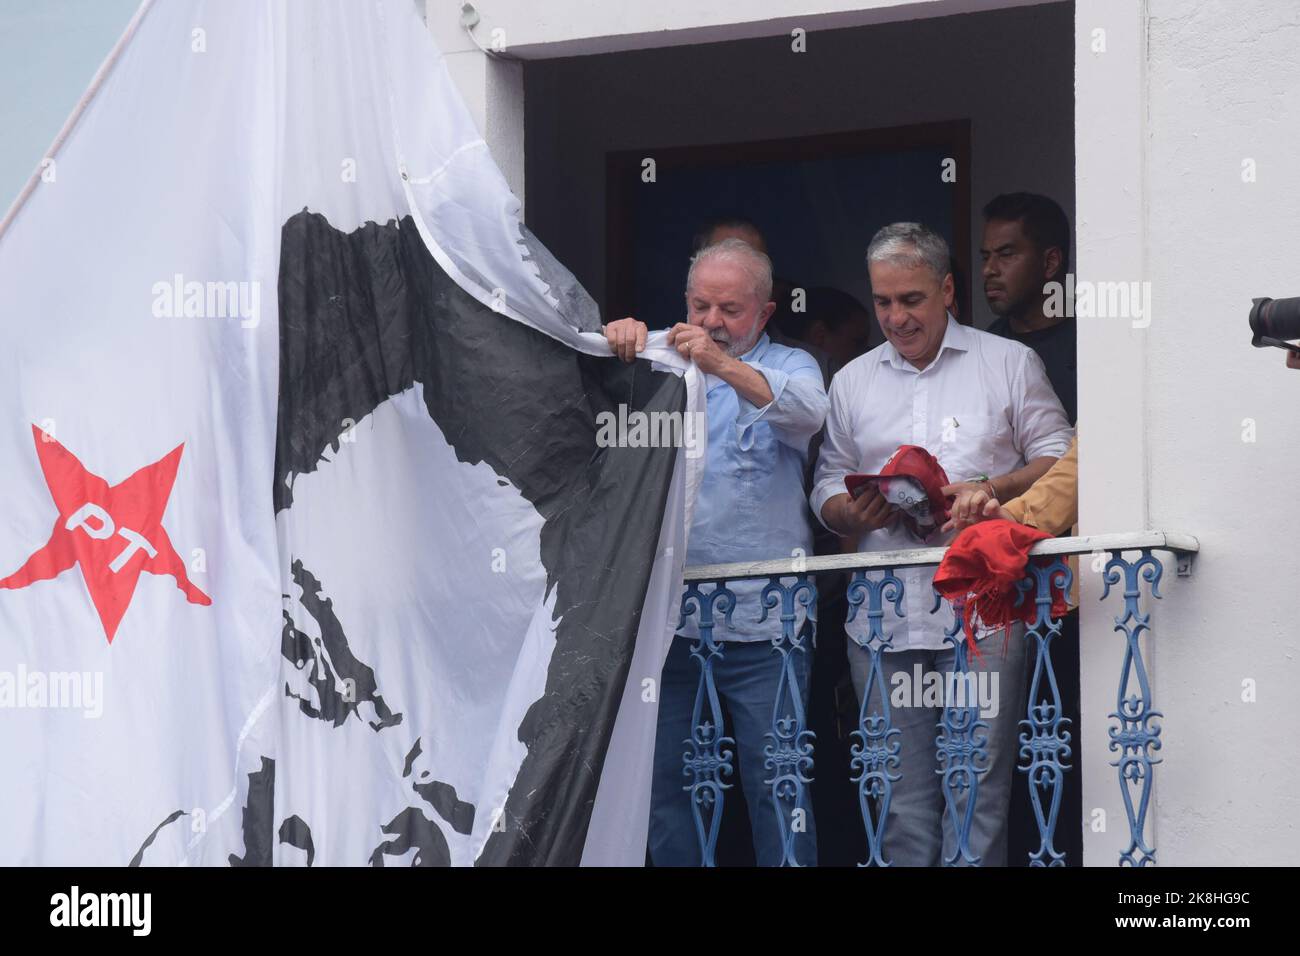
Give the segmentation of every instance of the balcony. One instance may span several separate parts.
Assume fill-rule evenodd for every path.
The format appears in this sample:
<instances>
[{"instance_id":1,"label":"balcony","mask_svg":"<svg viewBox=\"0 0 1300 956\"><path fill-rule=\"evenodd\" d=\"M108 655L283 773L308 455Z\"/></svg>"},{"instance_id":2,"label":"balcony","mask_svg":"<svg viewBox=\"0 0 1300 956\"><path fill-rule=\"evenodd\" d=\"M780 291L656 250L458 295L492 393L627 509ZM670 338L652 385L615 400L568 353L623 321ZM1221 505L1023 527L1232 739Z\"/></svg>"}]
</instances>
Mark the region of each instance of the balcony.
<instances>
[{"instance_id":1,"label":"balcony","mask_svg":"<svg viewBox=\"0 0 1300 956\"><path fill-rule=\"evenodd\" d=\"M943 547L694 567L685 570L681 615L695 617L700 633L691 650L700 672L689 738L683 754L684 796L690 803L703 865L715 866L721 819L735 767L735 742L724 734L724 716L713 676L714 663L726 653L725 632L736 614L779 615L782 634L771 643L783 665L766 746L764 786L771 786L781 827L785 865L795 864L793 819L796 808L807 805L815 767L814 736L807 723L805 702L795 690L793 655L808 654L811 629L796 626L803 608L815 630L818 573L849 571L847 622L866 616L866 635L852 638L871 658L851 749L851 774L867 840L859 866L891 866L884 845L892 792L905 772L940 773L945 814L955 832L955 851L943 858L944 865L981 865L968 840L987 755L986 724L969 695L961 702L946 694L935 739L935 767L903 767L880 658L890 646L892 626L904 617L905 585L899 570L939 565ZM1123 645L1123 661L1106 732L1127 819L1130 840L1116 863L1136 867L1156 863L1149 816L1162 723L1143 659L1141 637L1153 633L1147 596L1157 598L1165 564L1157 553L1173 556L1178 576L1189 576L1199 544L1193 536L1158 531L1050 539L1033 547L1025 578L1017 585L1018 601L1036 601L1035 619L1024 631L1032 676L1019 731L1018 775L1027 789L1040 844L1027 858L1030 866L1065 866L1068 860L1055 841L1062 794L1071 769L1071 723L1064 715L1051 649L1063 623L1051 614L1052 585L1071 590L1070 556L1083 556L1104 578L1101 599ZM954 649L956 681L970 671L960 618L936 592L930 614L944 614L945 641ZM760 608L737 607L730 582L765 579Z\"/></svg>"}]
</instances>

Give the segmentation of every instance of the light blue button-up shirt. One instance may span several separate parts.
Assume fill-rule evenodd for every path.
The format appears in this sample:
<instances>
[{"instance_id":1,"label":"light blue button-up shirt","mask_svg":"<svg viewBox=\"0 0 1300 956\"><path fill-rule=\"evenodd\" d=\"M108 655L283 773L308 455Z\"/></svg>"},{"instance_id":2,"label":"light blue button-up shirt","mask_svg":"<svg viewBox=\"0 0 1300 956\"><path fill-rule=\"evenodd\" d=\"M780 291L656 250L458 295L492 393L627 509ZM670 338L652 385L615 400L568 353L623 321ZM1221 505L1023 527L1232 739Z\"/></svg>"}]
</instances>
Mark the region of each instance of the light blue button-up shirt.
<instances>
[{"instance_id":1,"label":"light blue button-up shirt","mask_svg":"<svg viewBox=\"0 0 1300 956\"><path fill-rule=\"evenodd\" d=\"M764 376L774 397L768 405L756 407L721 378L706 376L708 436L706 464L696 501L687 554L687 566L792 557L812 554L813 532L803 484L810 440L820 430L830 407L820 367L808 352L774 343L765 333L741 360ZM757 624L762 612L761 593L768 579L729 583L737 601L730 630L721 624L714 631L715 639L743 641L770 640L781 635L780 607L770 610L767 622ZM679 633L692 638L698 637L698 613L689 616Z\"/></svg>"}]
</instances>

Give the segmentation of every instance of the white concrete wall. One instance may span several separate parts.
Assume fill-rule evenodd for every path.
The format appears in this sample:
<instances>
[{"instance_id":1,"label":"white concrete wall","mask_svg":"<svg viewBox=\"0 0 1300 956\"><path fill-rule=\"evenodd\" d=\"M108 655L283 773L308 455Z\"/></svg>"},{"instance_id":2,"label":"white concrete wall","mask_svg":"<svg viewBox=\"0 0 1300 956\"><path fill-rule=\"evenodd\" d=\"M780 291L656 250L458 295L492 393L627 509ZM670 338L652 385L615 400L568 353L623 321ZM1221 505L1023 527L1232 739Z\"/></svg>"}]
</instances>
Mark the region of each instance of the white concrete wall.
<instances>
[{"instance_id":1,"label":"white concrete wall","mask_svg":"<svg viewBox=\"0 0 1300 956\"><path fill-rule=\"evenodd\" d=\"M1076 5L1076 272L1083 279L1140 280L1146 277L1145 159L1146 131L1144 9L1137 0L1087 0ZM1078 328L1078 377L1080 460L1080 533L1087 534L1151 529L1147 469L1146 358L1151 335L1126 320L1080 320ZM1080 647L1081 719L1085 729L1082 752L1076 747L1073 757L1074 772L1082 772L1085 866L1113 866L1128 845L1129 827L1105 728L1112 726L1124 648L1123 636L1113 632L1114 616L1122 606L1122 583L1101 606L1103 582L1090 560L1080 559L1081 642ZM1162 583L1166 599L1155 602L1157 633L1167 633L1167 610L1184 596L1170 567ZM1157 807L1148 810L1147 839L1157 838L1157 860L1161 860ZM1151 641L1145 641L1144 656L1155 670ZM1094 51L1094 30L1104 44L1104 52ZM1183 530L1196 534L1195 520ZM1162 766L1154 776L1163 784ZM1169 704L1157 694L1157 706Z\"/></svg>"},{"instance_id":2,"label":"white concrete wall","mask_svg":"<svg viewBox=\"0 0 1300 956\"><path fill-rule=\"evenodd\" d=\"M1245 319L1252 296L1300 296L1300 5L1269 0L1148 0L1145 262L1155 301L1148 335L1145 406L1136 410L1145 433L1150 524L1197 534L1204 550L1192 579L1172 586L1156 611L1156 694L1166 717L1164 764L1158 770L1160 860L1167 864L1294 864L1300 852L1300 764L1295 759L1294 729L1300 724L1300 633L1295 606L1300 570L1300 520L1295 517L1300 458L1300 371L1285 369L1281 351L1251 349ZM1243 680L1257 683L1257 703L1242 702ZM1242 182L1242 162L1257 162L1257 182ZM1247 418L1254 421L1255 441L1242 441ZM1104 423L1093 416L1102 444L1108 441Z\"/></svg>"},{"instance_id":3,"label":"white concrete wall","mask_svg":"<svg viewBox=\"0 0 1300 956\"><path fill-rule=\"evenodd\" d=\"M1145 527L1194 533L1203 545L1191 579L1177 579L1168 560L1160 601L1147 601L1154 632L1146 644L1157 709L1165 713L1152 828L1160 864L1293 865L1299 848L1300 777L1289 736L1300 715L1296 620L1290 605L1300 567L1289 517L1300 467L1300 429L1292 414L1300 388L1300 372L1285 369L1280 351L1251 349L1245 318L1254 295L1300 295L1300 196L1294 179L1300 135L1300 7L1263 0L1088 0L1077 7L1078 244L1080 278L1150 281L1153 294L1149 327L1114 319L1080 320L1081 521L1085 534ZM1106 811L1106 832L1085 832L1085 863L1111 866L1128 840L1126 819L1105 741L1092 739L1083 757L1085 807ZM1083 699L1089 725L1114 708L1122 641L1102 614L1084 620ZM1099 576L1084 570L1084 609L1101 593ZM1256 160L1259 181L1242 182L1242 162ZM1255 682L1257 702L1243 701L1243 682ZM1092 49L1098 29L1106 30L1106 52Z\"/></svg>"},{"instance_id":4,"label":"white concrete wall","mask_svg":"<svg viewBox=\"0 0 1300 956\"><path fill-rule=\"evenodd\" d=\"M810 31L1034 4L1040 0L739 0L545 0L474 0L481 21L475 32L485 46L497 29L510 54L526 58L545 58L779 35L799 26ZM472 51L476 47L460 26L460 0L427 0L429 26L445 53Z\"/></svg>"}]
</instances>

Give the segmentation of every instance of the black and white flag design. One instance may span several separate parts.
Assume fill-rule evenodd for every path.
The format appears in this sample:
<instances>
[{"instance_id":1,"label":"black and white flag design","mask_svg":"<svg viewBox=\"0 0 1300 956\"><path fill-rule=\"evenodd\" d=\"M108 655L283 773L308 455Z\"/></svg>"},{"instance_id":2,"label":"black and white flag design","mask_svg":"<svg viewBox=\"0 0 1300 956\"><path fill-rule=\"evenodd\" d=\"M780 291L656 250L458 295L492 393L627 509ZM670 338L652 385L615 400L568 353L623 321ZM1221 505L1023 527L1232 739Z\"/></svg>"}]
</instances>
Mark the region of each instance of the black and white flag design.
<instances>
[{"instance_id":1,"label":"black and white flag design","mask_svg":"<svg viewBox=\"0 0 1300 956\"><path fill-rule=\"evenodd\" d=\"M9 782L0 792L0 863L136 865L449 865L638 864L643 861L658 672L676 619L689 510L703 460L700 448L611 446L597 439L608 415L673 417L701 443L698 373L653 339L645 360L628 367L608 356L593 302L518 220L518 209L409 0L171 0L144 4L54 156L57 177L39 182L0 237L0 502L0 763Z\"/></svg>"}]
</instances>

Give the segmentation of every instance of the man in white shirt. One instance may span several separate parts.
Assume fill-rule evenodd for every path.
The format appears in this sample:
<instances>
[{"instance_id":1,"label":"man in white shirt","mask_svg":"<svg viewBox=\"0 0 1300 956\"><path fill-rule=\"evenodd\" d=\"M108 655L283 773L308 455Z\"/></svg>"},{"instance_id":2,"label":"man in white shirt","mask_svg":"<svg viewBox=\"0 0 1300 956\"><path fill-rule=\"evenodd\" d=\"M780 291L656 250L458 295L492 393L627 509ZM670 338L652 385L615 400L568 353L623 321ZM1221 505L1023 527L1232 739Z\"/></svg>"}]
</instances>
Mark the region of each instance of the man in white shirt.
<instances>
[{"instance_id":1,"label":"man in white shirt","mask_svg":"<svg viewBox=\"0 0 1300 956\"><path fill-rule=\"evenodd\" d=\"M947 531L918 541L874 487L854 500L846 491L844 479L850 473L877 473L901 444L921 445L937 458L951 482L942 492L953 497L952 524L961 528L989 495L1003 502L1019 495L1065 453L1074 434L1037 355L1026 346L961 325L949 314L955 293L947 244L936 233L916 223L895 223L877 232L867 254L876 314L887 342L842 368L831 385L829 412L810 504L827 528L855 541L860 552L947 545L955 532ZM884 860L899 865L937 865L941 860L963 863L945 808L935 740L943 709L912 686L918 677L952 672L955 652L943 633L953 618L946 605L933 615L932 567L897 572L905 587L903 620L886 615L884 633L892 641L882 656L892 726L900 731L901 759L884 836ZM989 724L987 772L982 775L968 849L985 865L1006 864L1006 814L1016 761L1018 721L1024 717L1025 639L1017 630L1003 648L1002 636L981 642L982 659L969 662L992 695L979 716ZM866 607L847 626L850 670L861 702L870 664ZM880 714L879 700L872 699L870 712Z\"/></svg>"}]
</instances>

